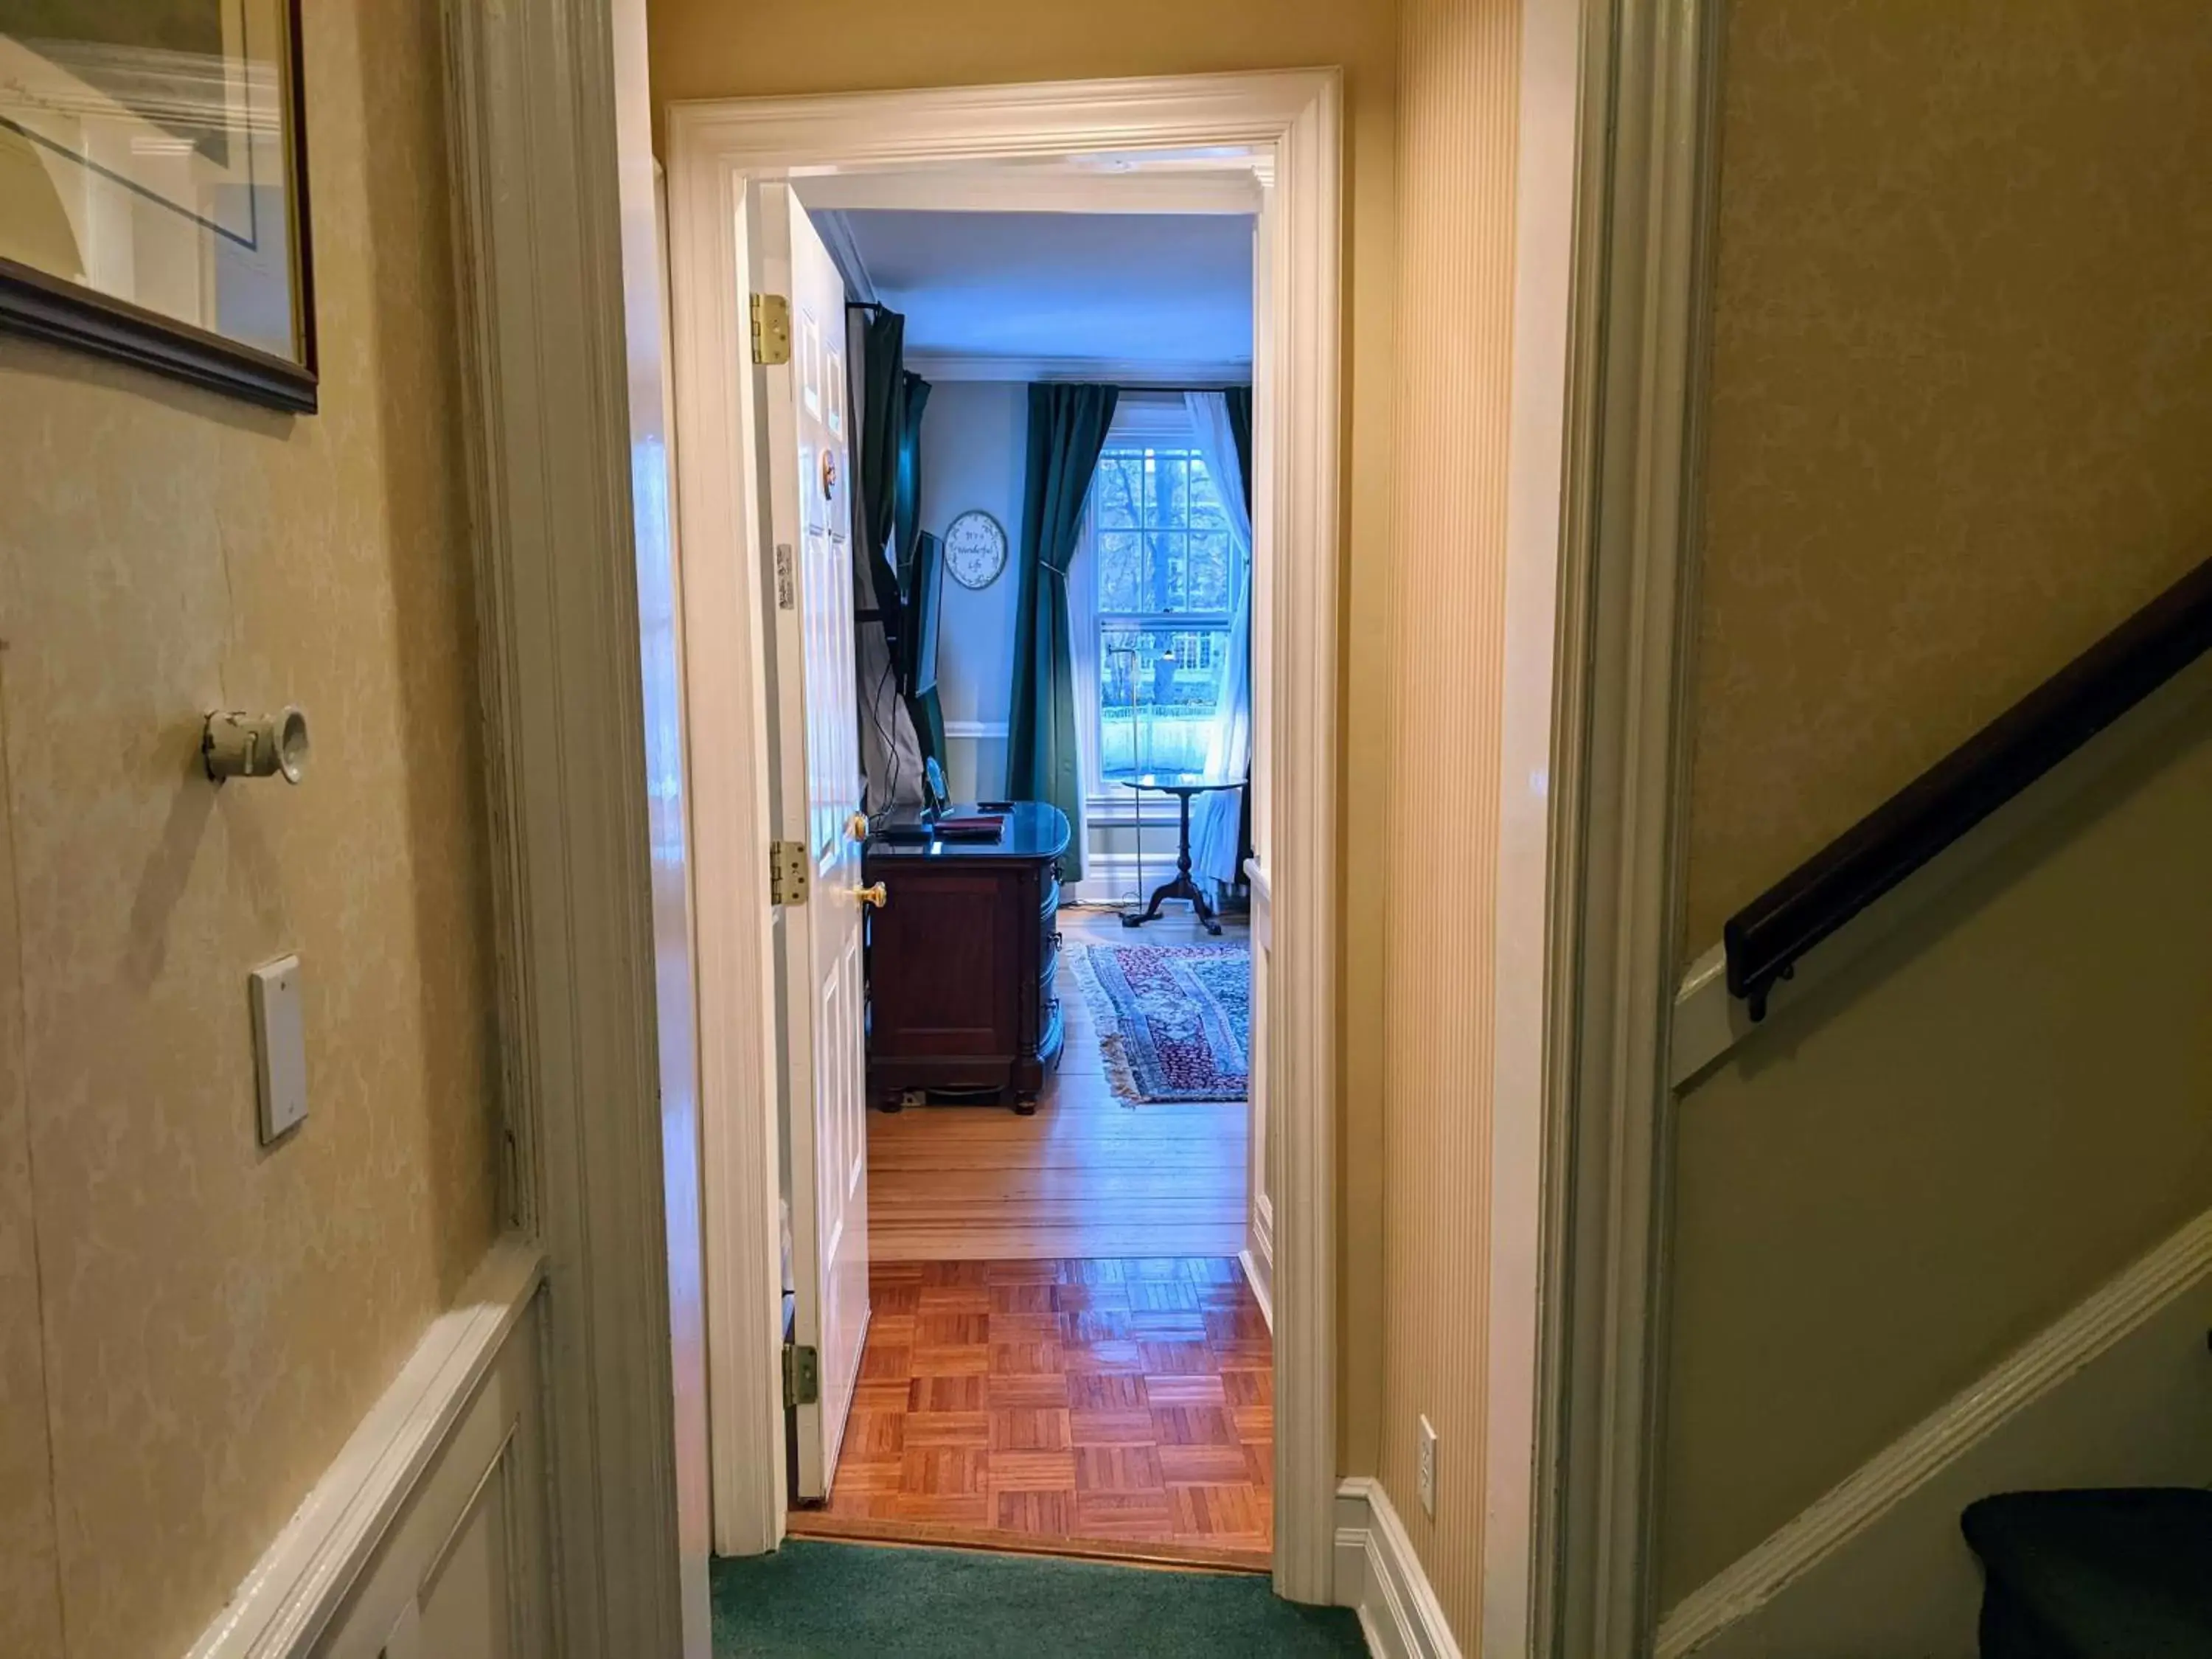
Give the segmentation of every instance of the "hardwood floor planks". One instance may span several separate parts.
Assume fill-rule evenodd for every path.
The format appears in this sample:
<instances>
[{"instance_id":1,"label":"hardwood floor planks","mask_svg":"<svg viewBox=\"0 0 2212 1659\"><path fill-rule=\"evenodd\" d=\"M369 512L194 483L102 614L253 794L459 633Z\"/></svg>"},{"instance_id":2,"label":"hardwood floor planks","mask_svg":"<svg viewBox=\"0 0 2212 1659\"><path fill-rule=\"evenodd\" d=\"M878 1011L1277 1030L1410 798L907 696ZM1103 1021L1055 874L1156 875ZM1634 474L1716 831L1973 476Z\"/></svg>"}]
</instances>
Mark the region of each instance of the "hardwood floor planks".
<instances>
[{"instance_id":1,"label":"hardwood floor planks","mask_svg":"<svg viewBox=\"0 0 2212 1659\"><path fill-rule=\"evenodd\" d=\"M1128 1104L1111 1094L1099 1037L1065 954L1056 981L1068 1018L1066 1051L1030 1118L995 1105L914 1106L898 1114L870 1113L870 1252L875 1262L1030 1260L1158 1255L1221 1260L1242 1249L1246 1231L1247 1116L1243 1103ZM1112 913L1064 912L1060 927L1069 944L1128 942L1213 943L1188 919L1170 916L1139 930L1124 930ZM1219 942L1243 942L1244 930L1232 919Z\"/></svg>"}]
</instances>

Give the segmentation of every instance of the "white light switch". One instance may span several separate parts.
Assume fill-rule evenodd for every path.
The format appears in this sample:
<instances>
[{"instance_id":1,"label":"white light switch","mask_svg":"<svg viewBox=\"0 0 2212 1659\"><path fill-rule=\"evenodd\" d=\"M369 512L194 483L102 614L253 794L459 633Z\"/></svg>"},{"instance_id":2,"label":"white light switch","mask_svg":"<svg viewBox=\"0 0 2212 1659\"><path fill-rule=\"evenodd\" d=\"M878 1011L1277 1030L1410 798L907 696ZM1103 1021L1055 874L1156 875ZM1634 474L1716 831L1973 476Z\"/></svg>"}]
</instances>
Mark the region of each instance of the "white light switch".
<instances>
[{"instance_id":1,"label":"white light switch","mask_svg":"<svg viewBox=\"0 0 2212 1659\"><path fill-rule=\"evenodd\" d=\"M307 1112L307 1080L301 962L295 954L255 969L251 975L250 988L257 1061L260 1140L268 1146L301 1122Z\"/></svg>"}]
</instances>

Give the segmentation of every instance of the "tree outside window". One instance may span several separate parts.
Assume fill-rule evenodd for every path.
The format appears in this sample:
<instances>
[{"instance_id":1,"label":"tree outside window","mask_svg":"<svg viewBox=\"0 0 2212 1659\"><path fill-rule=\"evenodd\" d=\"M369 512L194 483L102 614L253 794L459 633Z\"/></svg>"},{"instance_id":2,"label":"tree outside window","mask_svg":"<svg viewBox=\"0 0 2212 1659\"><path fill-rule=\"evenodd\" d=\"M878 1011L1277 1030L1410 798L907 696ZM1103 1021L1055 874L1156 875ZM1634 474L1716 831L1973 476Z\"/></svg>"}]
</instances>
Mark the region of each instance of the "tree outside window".
<instances>
[{"instance_id":1,"label":"tree outside window","mask_svg":"<svg viewBox=\"0 0 2212 1659\"><path fill-rule=\"evenodd\" d=\"M1095 530L1101 772L1109 781L1146 772L1201 771L1218 704L1237 574L1232 543L1219 496L1198 452L1188 447L1116 445L1104 450L1094 480L1091 503Z\"/></svg>"}]
</instances>

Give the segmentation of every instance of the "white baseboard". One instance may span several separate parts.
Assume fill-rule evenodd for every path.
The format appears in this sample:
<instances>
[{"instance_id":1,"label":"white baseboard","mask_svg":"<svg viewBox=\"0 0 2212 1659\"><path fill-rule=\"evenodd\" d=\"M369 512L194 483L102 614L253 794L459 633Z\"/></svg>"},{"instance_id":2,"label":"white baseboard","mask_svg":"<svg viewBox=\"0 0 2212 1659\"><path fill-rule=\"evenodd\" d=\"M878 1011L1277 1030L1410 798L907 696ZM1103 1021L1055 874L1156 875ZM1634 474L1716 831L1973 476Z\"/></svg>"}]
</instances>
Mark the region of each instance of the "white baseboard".
<instances>
[{"instance_id":1,"label":"white baseboard","mask_svg":"<svg viewBox=\"0 0 2212 1659\"><path fill-rule=\"evenodd\" d=\"M434 1321L409 1358L301 1506L191 1652L188 1659L289 1659L344 1645L352 1622L347 1604L439 1462L528 1310L544 1276L544 1251L535 1243L511 1238L494 1246L452 1310Z\"/></svg>"},{"instance_id":2,"label":"white baseboard","mask_svg":"<svg viewBox=\"0 0 2212 1659\"><path fill-rule=\"evenodd\" d=\"M1273 1328L1273 1206L1263 1193L1254 1192L1249 1196L1247 1245L1239 1255L1243 1272L1272 1332Z\"/></svg>"},{"instance_id":3,"label":"white baseboard","mask_svg":"<svg viewBox=\"0 0 2212 1659\"><path fill-rule=\"evenodd\" d=\"M1133 854L1093 852L1085 856L1084 878L1064 888L1064 895L1068 902L1092 904L1118 904L1137 894L1140 877L1157 887L1171 878L1175 866L1174 856L1147 855L1141 863Z\"/></svg>"},{"instance_id":4,"label":"white baseboard","mask_svg":"<svg viewBox=\"0 0 2212 1659\"><path fill-rule=\"evenodd\" d=\"M1376 1659L1461 1659L1462 1651L1401 1522L1380 1482L1370 1477L1352 1477L1340 1483L1336 1502L1334 1600L1357 1611L1368 1647Z\"/></svg>"},{"instance_id":5,"label":"white baseboard","mask_svg":"<svg viewBox=\"0 0 2212 1659\"><path fill-rule=\"evenodd\" d=\"M2212 1485L2212 1367L2205 1337L2212 1321L2212 1212L2185 1226L1664 1615L1656 1650L1660 1659L1759 1659L1784 1653L1793 1659L1972 1659L1982 1577L1958 1525L1966 1505L1995 1492L2096 1486Z\"/></svg>"},{"instance_id":6,"label":"white baseboard","mask_svg":"<svg viewBox=\"0 0 2212 1659\"><path fill-rule=\"evenodd\" d=\"M1258 1304L1271 1333L1273 1328L1272 1286L1269 1269L1255 1255L1254 1249L1249 1246L1239 1253L1239 1261L1244 1277Z\"/></svg>"}]
</instances>

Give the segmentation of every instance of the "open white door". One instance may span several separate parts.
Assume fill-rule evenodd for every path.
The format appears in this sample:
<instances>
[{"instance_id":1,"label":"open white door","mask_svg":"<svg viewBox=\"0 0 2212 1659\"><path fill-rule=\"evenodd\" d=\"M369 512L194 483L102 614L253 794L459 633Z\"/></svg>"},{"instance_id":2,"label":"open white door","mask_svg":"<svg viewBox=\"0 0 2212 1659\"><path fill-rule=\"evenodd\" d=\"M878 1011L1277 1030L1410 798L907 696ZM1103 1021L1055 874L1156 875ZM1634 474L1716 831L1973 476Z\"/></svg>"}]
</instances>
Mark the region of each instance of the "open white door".
<instances>
[{"instance_id":1,"label":"open white door","mask_svg":"<svg viewBox=\"0 0 2212 1659\"><path fill-rule=\"evenodd\" d=\"M777 930L790 1193L795 1349L812 1351L817 1387L796 1407L797 1498L817 1500L829 1495L868 1323L864 1016L861 776L859 756L844 285L804 210L785 185L767 184L750 193L756 295L788 296L788 362L761 370L772 568L768 572L772 814L780 855L796 843L807 893L781 904Z\"/></svg>"}]
</instances>

